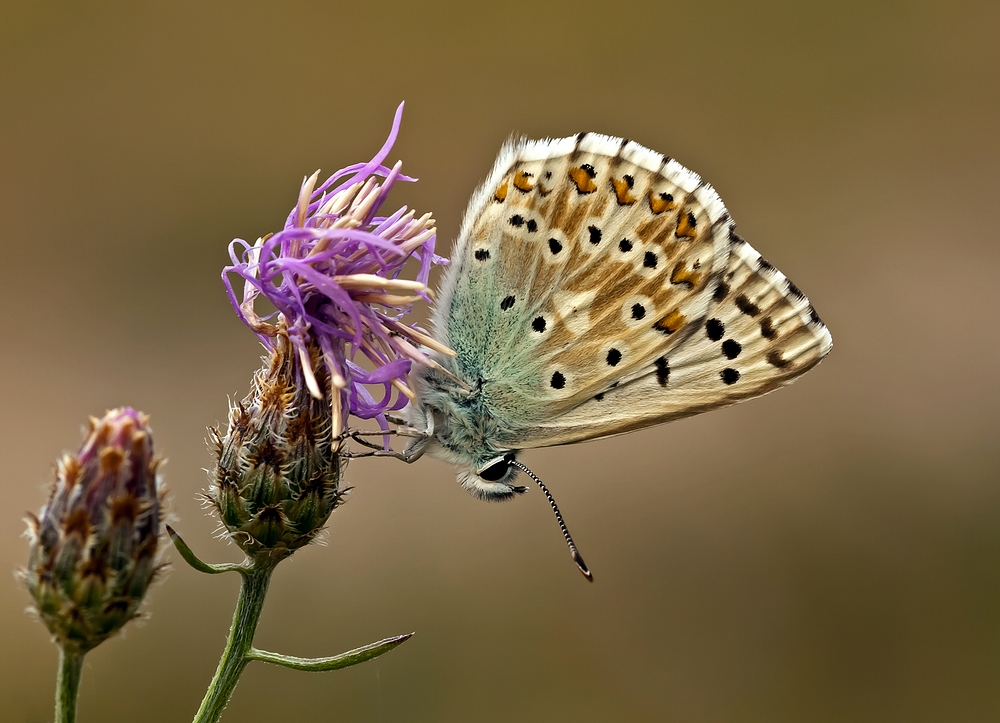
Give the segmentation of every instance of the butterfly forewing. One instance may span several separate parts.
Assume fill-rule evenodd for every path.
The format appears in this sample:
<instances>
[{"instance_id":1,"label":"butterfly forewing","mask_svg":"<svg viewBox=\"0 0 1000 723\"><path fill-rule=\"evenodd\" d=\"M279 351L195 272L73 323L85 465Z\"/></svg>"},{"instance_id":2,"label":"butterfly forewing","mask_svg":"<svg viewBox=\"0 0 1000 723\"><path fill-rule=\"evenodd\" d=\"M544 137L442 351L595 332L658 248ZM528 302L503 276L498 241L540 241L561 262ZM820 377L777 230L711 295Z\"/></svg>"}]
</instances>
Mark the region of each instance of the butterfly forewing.
<instances>
[{"instance_id":1,"label":"butterfly forewing","mask_svg":"<svg viewBox=\"0 0 1000 723\"><path fill-rule=\"evenodd\" d=\"M641 376L665 350L673 349L701 323L728 258L728 215L714 191L677 163L628 141L590 134L582 137L514 145L470 207L459 252L463 271L457 274L447 322L449 340L469 376L489 382L495 413L514 434L523 436L523 428L568 411L610 385Z\"/></svg>"}]
</instances>

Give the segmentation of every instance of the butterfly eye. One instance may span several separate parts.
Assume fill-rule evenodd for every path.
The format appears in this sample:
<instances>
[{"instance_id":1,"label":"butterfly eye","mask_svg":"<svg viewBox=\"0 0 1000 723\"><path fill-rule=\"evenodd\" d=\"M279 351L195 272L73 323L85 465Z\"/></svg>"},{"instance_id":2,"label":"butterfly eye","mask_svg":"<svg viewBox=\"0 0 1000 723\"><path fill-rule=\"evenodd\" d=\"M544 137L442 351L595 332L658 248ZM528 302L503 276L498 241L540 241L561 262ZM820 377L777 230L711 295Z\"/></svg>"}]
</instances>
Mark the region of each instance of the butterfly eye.
<instances>
[{"instance_id":1,"label":"butterfly eye","mask_svg":"<svg viewBox=\"0 0 1000 723\"><path fill-rule=\"evenodd\" d=\"M479 477L487 481L497 481L503 478L507 473L510 467L510 462L513 455L508 455L495 461L485 468L476 473Z\"/></svg>"}]
</instances>

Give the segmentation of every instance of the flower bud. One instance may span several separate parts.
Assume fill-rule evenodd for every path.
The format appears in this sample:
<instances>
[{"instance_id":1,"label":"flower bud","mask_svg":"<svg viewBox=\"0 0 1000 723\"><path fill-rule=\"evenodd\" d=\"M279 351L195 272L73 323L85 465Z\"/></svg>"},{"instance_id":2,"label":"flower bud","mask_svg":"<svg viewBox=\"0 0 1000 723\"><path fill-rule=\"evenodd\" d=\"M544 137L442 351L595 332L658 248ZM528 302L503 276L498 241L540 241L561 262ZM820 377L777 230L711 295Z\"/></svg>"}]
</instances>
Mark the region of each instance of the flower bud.
<instances>
[{"instance_id":1,"label":"flower bud","mask_svg":"<svg viewBox=\"0 0 1000 723\"><path fill-rule=\"evenodd\" d=\"M98 645L129 621L135 614L149 586L161 567L157 560L163 490L156 473L159 461L155 456L147 417L127 407L108 412L102 420L91 418L88 436L76 456L67 454L58 462L56 478L49 500L38 516L29 515L30 559L24 575L38 613L61 646L84 653Z\"/></svg>"},{"instance_id":2,"label":"flower bud","mask_svg":"<svg viewBox=\"0 0 1000 723\"><path fill-rule=\"evenodd\" d=\"M209 431L217 460L208 497L231 538L255 561L273 565L316 538L334 508L340 504L346 491L339 485L346 462L339 454L341 429L335 426L332 404L339 404L340 394L332 391L329 371L318 361L319 351L313 347L311 363L316 384L324 396L318 400L307 387L299 357L292 352L287 337L279 336L270 356L254 377L250 394L230 411L228 428L224 435L217 428Z\"/></svg>"}]
</instances>

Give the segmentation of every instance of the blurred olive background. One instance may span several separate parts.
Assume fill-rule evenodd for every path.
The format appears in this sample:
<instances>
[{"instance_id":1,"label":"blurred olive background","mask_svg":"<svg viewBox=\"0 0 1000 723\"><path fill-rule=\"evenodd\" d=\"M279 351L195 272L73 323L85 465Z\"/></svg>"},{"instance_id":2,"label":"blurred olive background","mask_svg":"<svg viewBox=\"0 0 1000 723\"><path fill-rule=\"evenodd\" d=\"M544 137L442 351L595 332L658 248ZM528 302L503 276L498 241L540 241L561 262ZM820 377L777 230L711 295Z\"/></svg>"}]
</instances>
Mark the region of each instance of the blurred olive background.
<instances>
[{"instance_id":1,"label":"blurred olive background","mask_svg":"<svg viewBox=\"0 0 1000 723\"><path fill-rule=\"evenodd\" d=\"M219 278L229 241L279 229L305 174L368 159L382 145L397 103L407 100L401 137L390 157L422 180L395 193L395 202L436 213L442 249L455 237L465 202L509 133L559 137L587 129L629 137L679 159L717 186L745 236L808 293L835 336L831 357L788 390L732 408L613 440L527 453L524 458L552 488L596 578L589 586L573 567L547 505L537 490L506 506L479 503L457 486L451 468L436 461L361 460L348 469L355 493L330 519L328 546L308 548L278 570L257 637L260 647L298 655L330 655L393 634L417 631L413 640L384 658L339 673L309 674L252 664L235 694L226 721L989 721L1000 717L1000 367L997 194L1000 189L1000 5L986 2L248 3L17 2L0 3L0 241L3 250L0 452L4 461L0 569L13 570L28 558L21 515L42 506L57 454L78 445L85 417L125 403L150 413L180 532L206 560L237 559L196 499L206 484L206 426L225 419L227 400L245 394L261 348L228 307ZM87 656L80 708L81 721L183 721L191 718L223 648L239 580L195 574L172 554L173 570L151 594L146 620ZM49 721L57 650L25 611L29 595L10 577L0 591L0 720Z\"/></svg>"}]
</instances>

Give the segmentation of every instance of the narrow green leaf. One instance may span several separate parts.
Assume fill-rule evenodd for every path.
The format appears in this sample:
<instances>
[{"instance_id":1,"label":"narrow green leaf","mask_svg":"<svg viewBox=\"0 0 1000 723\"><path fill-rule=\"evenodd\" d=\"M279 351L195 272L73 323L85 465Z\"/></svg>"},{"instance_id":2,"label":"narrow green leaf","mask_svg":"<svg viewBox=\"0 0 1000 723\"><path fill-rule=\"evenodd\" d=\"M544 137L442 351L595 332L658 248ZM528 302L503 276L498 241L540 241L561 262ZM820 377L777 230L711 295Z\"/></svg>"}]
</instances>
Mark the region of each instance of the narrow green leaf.
<instances>
[{"instance_id":1,"label":"narrow green leaf","mask_svg":"<svg viewBox=\"0 0 1000 723\"><path fill-rule=\"evenodd\" d=\"M413 633L409 633L382 640L336 656L321 658L304 658L283 655L251 648L247 655L248 659L261 661L303 671L316 672L340 669L360 663L388 652L412 637Z\"/></svg>"},{"instance_id":2,"label":"narrow green leaf","mask_svg":"<svg viewBox=\"0 0 1000 723\"><path fill-rule=\"evenodd\" d=\"M241 573L245 573L247 569L244 565L233 563L211 564L205 562L198 558L183 540L170 525L166 525L167 531L174 545L184 560L194 569L207 574L217 574L232 571L236 571Z\"/></svg>"}]
</instances>

